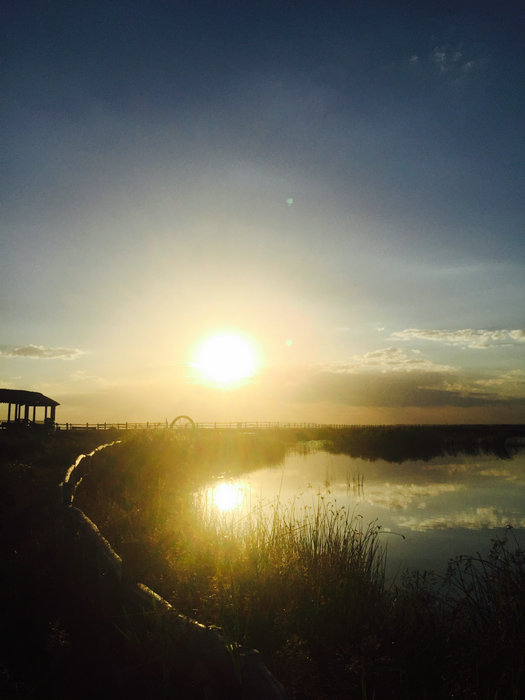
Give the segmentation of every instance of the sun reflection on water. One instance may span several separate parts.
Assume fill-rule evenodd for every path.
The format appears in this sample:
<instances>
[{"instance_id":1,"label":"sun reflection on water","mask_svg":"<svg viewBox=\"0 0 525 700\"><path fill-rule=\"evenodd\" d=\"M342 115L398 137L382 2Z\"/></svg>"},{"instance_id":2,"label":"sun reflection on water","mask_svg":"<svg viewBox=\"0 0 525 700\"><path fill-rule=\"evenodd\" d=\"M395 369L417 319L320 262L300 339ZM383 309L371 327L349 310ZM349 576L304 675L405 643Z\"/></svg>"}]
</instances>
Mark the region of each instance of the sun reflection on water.
<instances>
[{"instance_id":1,"label":"sun reflection on water","mask_svg":"<svg viewBox=\"0 0 525 700\"><path fill-rule=\"evenodd\" d=\"M245 491L239 483L223 482L213 488L213 502L220 512L229 512L241 506L245 497Z\"/></svg>"},{"instance_id":2,"label":"sun reflection on water","mask_svg":"<svg viewBox=\"0 0 525 700\"><path fill-rule=\"evenodd\" d=\"M227 481L222 480L214 484L195 494L196 498L196 504L205 518L210 516L235 514L239 515L244 512L248 501L248 496L251 490L250 486L246 481L234 480Z\"/></svg>"}]
</instances>

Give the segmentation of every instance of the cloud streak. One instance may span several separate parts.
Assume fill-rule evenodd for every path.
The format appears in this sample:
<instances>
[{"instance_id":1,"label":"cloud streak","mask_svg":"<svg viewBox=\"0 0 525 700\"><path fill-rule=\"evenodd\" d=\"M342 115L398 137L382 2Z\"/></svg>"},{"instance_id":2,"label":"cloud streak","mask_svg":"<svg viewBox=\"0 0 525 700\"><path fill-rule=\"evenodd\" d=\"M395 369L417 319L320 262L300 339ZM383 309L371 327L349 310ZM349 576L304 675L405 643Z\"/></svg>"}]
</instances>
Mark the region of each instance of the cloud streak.
<instances>
[{"instance_id":1,"label":"cloud streak","mask_svg":"<svg viewBox=\"0 0 525 700\"><path fill-rule=\"evenodd\" d=\"M349 406L378 407L417 407L421 408L436 407L457 407L461 408L482 407L494 407L512 404L522 406L525 402L523 398L502 397L495 393L485 393L471 390L468 385L464 386L439 373L423 372L397 373L366 373L358 374L323 371L307 374L300 380L293 393L293 400L301 402L313 402L326 401Z\"/></svg>"},{"instance_id":2,"label":"cloud streak","mask_svg":"<svg viewBox=\"0 0 525 700\"><path fill-rule=\"evenodd\" d=\"M461 485L453 483L446 483L436 484L432 483L424 484L395 484L387 482L385 483L374 483L371 487L367 486L365 490L365 499L369 504L382 507L391 510L406 510L415 504L419 508L425 508L427 499L435 498L443 494L447 494L454 493L463 488Z\"/></svg>"},{"instance_id":3,"label":"cloud streak","mask_svg":"<svg viewBox=\"0 0 525 700\"><path fill-rule=\"evenodd\" d=\"M448 44L435 45L432 50L426 55L413 54L409 57L408 62L410 66L420 66L423 68L429 68L435 74L442 76L448 75L454 79L460 78L466 76L475 68L479 66L479 61L465 55L463 50Z\"/></svg>"},{"instance_id":4,"label":"cloud streak","mask_svg":"<svg viewBox=\"0 0 525 700\"><path fill-rule=\"evenodd\" d=\"M326 402L355 407L420 408L478 408L483 407L515 409L523 409L525 402L521 372L512 372L500 377L474 377L459 368L433 362L417 350L406 352L399 348L389 347L354 356L347 361L313 367L298 374L288 384L292 400L305 403ZM451 340L459 342L459 338L455 332L446 331L420 331L411 329L400 334L406 339L422 336L434 340ZM487 337L474 334L475 342L488 342ZM461 342L467 342L471 332L461 334ZM508 337L512 331L499 331Z\"/></svg>"},{"instance_id":5,"label":"cloud streak","mask_svg":"<svg viewBox=\"0 0 525 700\"><path fill-rule=\"evenodd\" d=\"M406 341L415 340L421 340L437 342L448 345L479 349L485 349L492 346L501 345L505 345L525 342L525 330L521 329L515 329L511 330L505 329L496 330L474 329L448 330L426 329L420 329L410 328L390 334L392 339Z\"/></svg>"},{"instance_id":6,"label":"cloud streak","mask_svg":"<svg viewBox=\"0 0 525 700\"><path fill-rule=\"evenodd\" d=\"M349 373L354 374L368 371L385 373L390 372L401 372L405 373L418 372L450 372L454 370L452 366L438 364L426 359L420 355L419 351L413 349L409 355L400 348L389 347L368 352L362 355L352 356L348 362L333 364L325 367L328 371L340 373Z\"/></svg>"},{"instance_id":7,"label":"cloud streak","mask_svg":"<svg viewBox=\"0 0 525 700\"><path fill-rule=\"evenodd\" d=\"M454 529L459 528L471 530L503 528L510 524L516 527L521 527L525 526L525 518L516 517L511 513L505 513L499 510L495 507L479 507L478 508L436 517L418 519L417 517L404 518L399 520L399 526L408 528L415 531L442 530Z\"/></svg>"},{"instance_id":8,"label":"cloud streak","mask_svg":"<svg viewBox=\"0 0 525 700\"><path fill-rule=\"evenodd\" d=\"M75 348L63 348L47 347L40 345L29 344L24 346L0 346L0 357L14 358L43 359L47 360L51 359L70 360L77 359L80 355L84 354L82 350Z\"/></svg>"}]
</instances>

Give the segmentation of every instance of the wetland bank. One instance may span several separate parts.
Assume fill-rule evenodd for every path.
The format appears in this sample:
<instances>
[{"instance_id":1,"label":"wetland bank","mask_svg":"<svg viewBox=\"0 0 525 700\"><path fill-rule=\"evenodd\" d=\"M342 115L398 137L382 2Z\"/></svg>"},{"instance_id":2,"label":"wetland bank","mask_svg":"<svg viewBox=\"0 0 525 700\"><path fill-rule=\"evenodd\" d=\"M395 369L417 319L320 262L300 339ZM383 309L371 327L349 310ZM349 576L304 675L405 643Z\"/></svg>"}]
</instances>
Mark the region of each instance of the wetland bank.
<instances>
[{"instance_id":1,"label":"wetland bank","mask_svg":"<svg viewBox=\"0 0 525 700\"><path fill-rule=\"evenodd\" d=\"M346 430L168 431L116 436L123 441L95 454L76 493L75 505L86 512L123 558L123 577L145 583L171 603L176 610L204 624L219 627L234 657L239 645L260 650L270 671L283 683L289 698L374 697L378 698L519 697L523 690L525 559L522 548L523 426L459 427L369 427ZM123 687L122 677L136 679L124 686L129 696L163 697L173 689L173 678L163 677L164 660L147 658L147 651L108 624L103 606L94 605L93 589L74 555L75 542L66 541L53 523L54 511L48 499L77 454L90 451L103 441L96 434L57 434L33 443L2 446L3 509L9 522L2 532L5 636L2 649L4 694L22 697L50 690L56 696L87 697L101 688ZM422 567L397 568L394 578L387 571L394 544L410 547L414 539L474 532L482 539L435 575ZM446 502L468 494L472 513L485 479L495 498L491 519L446 529L440 521L433 498ZM253 491L240 511L234 501L216 499L218 486L232 487L246 482ZM275 497L261 496L255 481L270 474L279 486ZM287 498L301 473L312 483L302 489L309 499ZM405 514L405 526L388 535L387 519ZM508 482L516 499L505 510L500 489ZM382 511L383 519L365 508L384 506L386 491L394 507ZM419 524L434 522L434 529L407 527L419 511ZM425 508L398 507L407 495ZM314 480L311 459L327 466ZM452 517L453 506L447 516L449 525L462 524ZM388 484L378 488L387 465Z\"/></svg>"},{"instance_id":2,"label":"wetland bank","mask_svg":"<svg viewBox=\"0 0 525 700\"><path fill-rule=\"evenodd\" d=\"M415 473L432 474L433 489L445 502L461 491L474 497L465 473L475 480L498 479L510 483L514 494L523 487L523 429L518 426L462 427L447 426L263 431L184 431L135 436L98 454L77 493L76 504L94 520L125 561L126 576L146 583L183 613L207 625L217 625L233 650L237 644L260 650L269 669L282 681L290 698L354 697L517 697L523 688L525 560L522 548L524 515L514 501L508 512L496 505L485 519L486 507L469 503L479 520L450 522L458 528L449 530L435 514L419 522L435 520L435 527L398 529L390 535L377 517L368 520L360 509L366 502L367 482L377 483L377 466L387 461L392 471L387 490L398 496L401 476L407 473L420 504L433 493L416 482ZM397 569L395 578L386 575L392 542L409 542L440 532L449 538L460 531L468 536L475 530L483 541L481 547L459 553L437 574L424 567ZM296 473L312 453L328 461L341 458L360 460L358 473L348 472L347 489L358 501L342 500L335 477L312 487L308 502L285 498L283 463L294 459ZM231 502L224 507L214 497L219 484L233 486L269 469L281 484L274 498L253 496L247 509L237 512Z\"/></svg>"}]
</instances>

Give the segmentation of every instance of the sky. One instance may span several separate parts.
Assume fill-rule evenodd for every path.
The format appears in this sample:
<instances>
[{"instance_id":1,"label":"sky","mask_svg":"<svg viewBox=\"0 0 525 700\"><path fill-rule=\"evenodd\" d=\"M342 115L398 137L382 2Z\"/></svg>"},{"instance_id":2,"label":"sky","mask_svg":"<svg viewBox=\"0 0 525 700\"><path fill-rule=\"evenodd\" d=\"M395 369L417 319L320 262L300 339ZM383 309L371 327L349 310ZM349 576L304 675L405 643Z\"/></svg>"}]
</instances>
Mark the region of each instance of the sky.
<instances>
[{"instance_id":1,"label":"sky","mask_svg":"<svg viewBox=\"0 0 525 700\"><path fill-rule=\"evenodd\" d=\"M524 219L525 10L522 3L482 2L218 1L4 1L0 21L0 387L36 390L59 401L58 422L163 421L185 413L197 421L259 420L337 423L460 423L525 422L525 242ZM241 381L221 385L205 379L195 362L201 340L225 330L245 339L256 352L257 372Z\"/></svg>"}]
</instances>

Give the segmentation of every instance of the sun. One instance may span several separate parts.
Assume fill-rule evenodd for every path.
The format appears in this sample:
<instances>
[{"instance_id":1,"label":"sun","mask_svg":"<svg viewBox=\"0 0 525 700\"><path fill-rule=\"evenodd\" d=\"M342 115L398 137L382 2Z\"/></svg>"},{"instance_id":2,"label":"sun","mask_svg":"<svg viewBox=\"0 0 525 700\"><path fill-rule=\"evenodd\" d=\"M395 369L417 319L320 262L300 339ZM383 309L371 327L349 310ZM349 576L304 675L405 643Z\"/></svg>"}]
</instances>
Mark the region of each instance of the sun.
<instances>
[{"instance_id":1,"label":"sun","mask_svg":"<svg viewBox=\"0 0 525 700\"><path fill-rule=\"evenodd\" d=\"M256 373L258 365L258 354L253 342L239 332L217 332L207 338L198 346L194 362L192 363L197 369L202 379L223 386L233 386L244 381Z\"/></svg>"}]
</instances>

